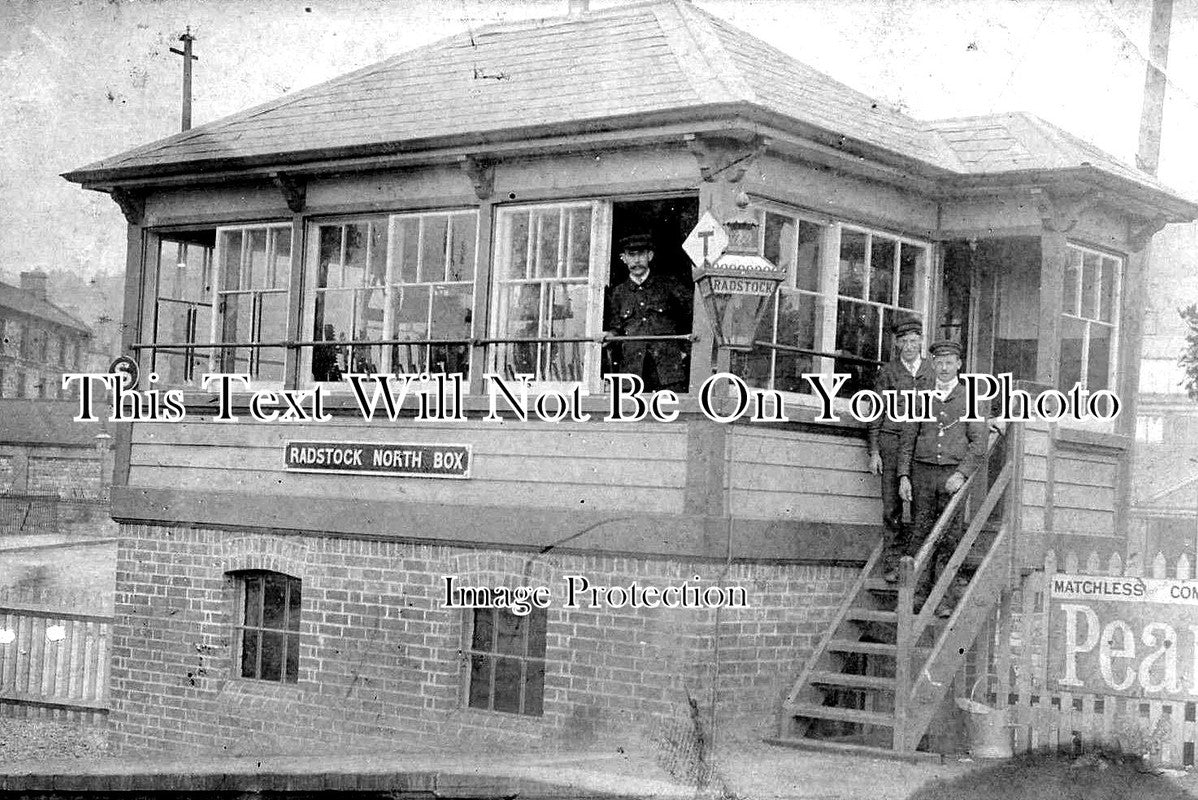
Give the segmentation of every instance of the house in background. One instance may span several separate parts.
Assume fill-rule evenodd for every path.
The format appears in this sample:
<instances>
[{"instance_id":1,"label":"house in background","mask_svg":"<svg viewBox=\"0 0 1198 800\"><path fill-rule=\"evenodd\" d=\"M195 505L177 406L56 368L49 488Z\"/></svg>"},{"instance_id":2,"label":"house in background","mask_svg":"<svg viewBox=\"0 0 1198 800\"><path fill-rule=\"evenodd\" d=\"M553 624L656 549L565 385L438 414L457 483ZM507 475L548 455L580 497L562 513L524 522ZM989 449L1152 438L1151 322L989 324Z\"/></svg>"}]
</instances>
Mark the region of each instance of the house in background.
<instances>
[{"instance_id":1,"label":"house in background","mask_svg":"<svg viewBox=\"0 0 1198 800\"><path fill-rule=\"evenodd\" d=\"M121 523L111 684L113 734L123 748L273 751L465 741L512 747L553 747L645 739L696 722L731 734L910 752L930 745L949 687L996 610L1004 610L1051 547L1127 556L1127 508L1145 280L1144 246L1165 223L1198 217L1198 206L1058 128L1023 113L921 123L889 109L681 0L665 0L473 31L69 173L67 179L113 196L129 221L124 345L159 386L186 388L186 422L135 421L119 428L112 515ZM954 509L969 527L957 561L975 568L967 594L946 622L910 604L925 557L896 589L869 577L880 553L878 482L869 474L864 427L849 416L821 423L804 373L849 373L851 389L866 385L891 351L890 324L908 314L923 319L926 336L962 341L970 371L1010 373L1029 390L1115 390L1126 412L1112 423L1017 424ZM676 422L603 422L605 348L628 343L603 339L603 296L626 275L615 244L632 232L653 236L657 269L689 282L691 268L680 246L702 212L755 223L757 252L786 271L746 352L716 348L708 306L694 296L688 386ZM352 372L463 374L465 420L361 419L343 374ZM249 374L255 388L323 388L331 423L253 423L244 393L236 401L239 423L217 423L203 374ZM598 586L746 587L748 608L568 607L562 589L571 574ZM532 376L534 393L581 384L590 421L487 420L486 374ZM699 386L725 366L752 386L781 393L790 422L718 424L699 411ZM402 472L312 471L296 453L467 453L470 467L434 473L413 454ZM529 613L445 606L445 575L472 586L549 585L554 602Z\"/></svg>"},{"instance_id":2,"label":"house in background","mask_svg":"<svg viewBox=\"0 0 1198 800\"><path fill-rule=\"evenodd\" d=\"M87 325L56 306L47 297L45 273L35 270L20 273L20 288L0 281L0 398L54 399L68 397L68 392L63 389L62 374L81 371L85 363L91 332Z\"/></svg>"}]
</instances>

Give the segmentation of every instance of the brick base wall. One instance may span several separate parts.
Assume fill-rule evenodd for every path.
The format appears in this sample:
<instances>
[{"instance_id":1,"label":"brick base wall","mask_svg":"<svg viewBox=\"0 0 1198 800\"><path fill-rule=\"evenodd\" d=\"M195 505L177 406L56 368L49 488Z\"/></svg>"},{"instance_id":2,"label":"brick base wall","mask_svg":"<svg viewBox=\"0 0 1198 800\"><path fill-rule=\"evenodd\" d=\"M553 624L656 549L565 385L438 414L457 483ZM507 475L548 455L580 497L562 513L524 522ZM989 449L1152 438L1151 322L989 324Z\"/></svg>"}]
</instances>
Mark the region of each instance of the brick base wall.
<instances>
[{"instance_id":1,"label":"brick base wall","mask_svg":"<svg viewBox=\"0 0 1198 800\"><path fill-rule=\"evenodd\" d=\"M571 554L527 555L457 547L123 524L118 555L110 685L112 742L120 751L173 750L269 753L380 748L411 750L467 742L520 749L588 747L600 742L667 746L692 720L691 700L706 720L715 688L715 724L721 736L759 736L772 732L781 700L856 573L852 569L806 565L685 563L675 560ZM546 667L543 717L481 711L464 707L466 611L442 608L445 574L475 585L548 585L555 595L547 613ZM282 684L236 678L232 643L236 585L230 571L267 568L302 579L299 683ZM564 608L563 575L582 574L594 584L675 586L697 574L702 585L745 586L749 609Z\"/></svg>"}]
</instances>

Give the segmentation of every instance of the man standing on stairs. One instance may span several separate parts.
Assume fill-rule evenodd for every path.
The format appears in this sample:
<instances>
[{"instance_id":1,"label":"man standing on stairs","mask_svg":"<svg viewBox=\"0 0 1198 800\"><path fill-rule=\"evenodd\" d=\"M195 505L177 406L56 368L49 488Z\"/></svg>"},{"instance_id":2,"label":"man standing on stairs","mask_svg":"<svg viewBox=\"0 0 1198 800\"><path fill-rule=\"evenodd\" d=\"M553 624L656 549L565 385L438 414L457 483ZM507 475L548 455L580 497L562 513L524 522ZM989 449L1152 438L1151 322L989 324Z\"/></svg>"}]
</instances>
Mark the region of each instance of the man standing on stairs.
<instances>
[{"instance_id":1,"label":"man standing on stairs","mask_svg":"<svg viewBox=\"0 0 1198 800\"><path fill-rule=\"evenodd\" d=\"M881 477L881 489L885 543L883 559L883 576L889 582L897 581L899 560L909 549L910 524L903 521L903 503L899 495L899 452L900 434L906 424L884 415L869 423L870 470ZM879 370L874 389L881 397L887 391L930 390L936 382L930 362L923 358L923 324L918 318L898 318L893 328L895 356ZM895 410L905 411L905 403Z\"/></svg>"},{"instance_id":2,"label":"man standing on stairs","mask_svg":"<svg viewBox=\"0 0 1198 800\"><path fill-rule=\"evenodd\" d=\"M961 346L953 341L939 341L930 348L935 383L930 412L935 421L911 423L901 433L898 471L900 496L913 505L914 528L907 554L914 556L930 534L951 498L985 459L988 431L986 421L967 422L962 420L968 413L965 388L958 379L961 363ZM923 595L935 584L960 541L962 530L959 518L945 531L935 549ZM950 616L959 599L960 581L953 581L935 612L940 617Z\"/></svg>"}]
</instances>

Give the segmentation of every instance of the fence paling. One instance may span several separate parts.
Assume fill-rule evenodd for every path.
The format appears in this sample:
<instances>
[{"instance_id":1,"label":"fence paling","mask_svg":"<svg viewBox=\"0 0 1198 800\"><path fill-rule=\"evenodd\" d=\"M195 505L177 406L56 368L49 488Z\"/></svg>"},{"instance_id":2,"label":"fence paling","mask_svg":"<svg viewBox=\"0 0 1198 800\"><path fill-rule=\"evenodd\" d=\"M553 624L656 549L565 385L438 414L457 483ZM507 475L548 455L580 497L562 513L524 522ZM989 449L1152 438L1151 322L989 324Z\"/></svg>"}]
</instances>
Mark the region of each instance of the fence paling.
<instances>
[{"instance_id":1,"label":"fence paling","mask_svg":"<svg viewBox=\"0 0 1198 800\"><path fill-rule=\"evenodd\" d=\"M106 617L15 609L0 609L5 629L15 633L14 641L0 647L0 706L42 707L42 711L27 708L26 713L32 715L106 711L107 642L111 628L111 617ZM50 640L47 633L55 626L61 626L63 637Z\"/></svg>"}]
</instances>

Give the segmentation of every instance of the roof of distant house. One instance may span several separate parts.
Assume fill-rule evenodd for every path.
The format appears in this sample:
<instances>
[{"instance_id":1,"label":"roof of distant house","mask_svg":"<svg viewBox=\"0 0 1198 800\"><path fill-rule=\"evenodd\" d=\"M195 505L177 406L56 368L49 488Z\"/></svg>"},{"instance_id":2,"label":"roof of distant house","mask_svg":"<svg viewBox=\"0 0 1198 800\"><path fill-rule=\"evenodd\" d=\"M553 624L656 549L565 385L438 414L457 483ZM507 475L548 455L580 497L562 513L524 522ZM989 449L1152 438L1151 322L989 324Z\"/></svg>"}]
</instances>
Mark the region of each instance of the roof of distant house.
<instances>
[{"instance_id":1,"label":"roof of distant house","mask_svg":"<svg viewBox=\"0 0 1198 800\"><path fill-rule=\"evenodd\" d=\"M66 400L24 399L0 398L0 444L20 444L52 446L88 447L97 445L97 436L106 433L104 422L75 422L74 418L78 411L78 402Z\"/></svg>"},{"instance_id":2,"label":"roof of distant house","mask_svg":"<svg viewBox=\"0 0 1198 800\"><path fill-rule=\"evenodd\" d=\"M87 335L93 333L88 325L50 302L30 292L8 283L0 282L0 308L14 310L24 315L39 318L57 325L73 329Z\"/></svg>"},{"instance_id":3,"label":"roof of distant house","mask_svg":"<svg viewBox=\"0 0 1198 800\"><path fill-rule=\"evenodd\" d=\"M436 42L266 104L83 167L65 177L84 183L222 168L281 166L306 160L414 152L437 147L477 146L571 133L589 133L740 113L772 123L844 152L896 163L932 178L992 176L1041 170L1084 169L1182 200L1150 176L1031 114L1015 113L928 122L915 119L804 64L683 0L655 0L568 16L489 27Z\"/></svg>"}]
</instances>

